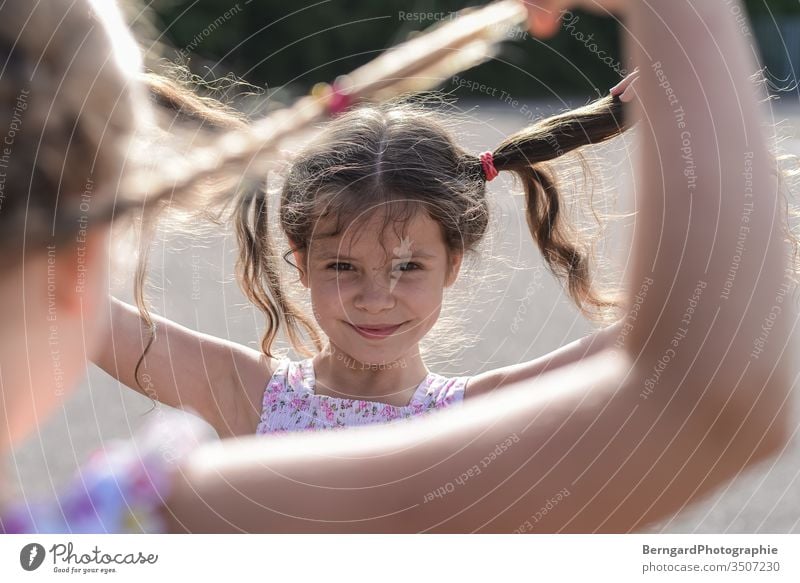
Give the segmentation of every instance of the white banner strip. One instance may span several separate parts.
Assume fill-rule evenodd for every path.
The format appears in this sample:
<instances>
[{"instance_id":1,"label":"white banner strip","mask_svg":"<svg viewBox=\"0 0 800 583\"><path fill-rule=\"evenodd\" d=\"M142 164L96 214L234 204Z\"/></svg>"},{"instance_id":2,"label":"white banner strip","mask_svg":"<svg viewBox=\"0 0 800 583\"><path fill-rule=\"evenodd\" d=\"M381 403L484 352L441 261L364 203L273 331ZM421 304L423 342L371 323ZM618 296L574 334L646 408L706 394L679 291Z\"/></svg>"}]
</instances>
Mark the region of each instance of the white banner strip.
<instances>
[{"instance_id":1,"label":"white banner strip","mask_svg":"<svg viewBox=\"0 0 800 583\"><path fill-rule=\"evenodd\" d=\"M562 581L580 577L593 581L639 581L800 582L800 537L793 535L634 535L381 535L0 535L0 582L93 580L113 582L172 581L264 581L387 582L417 583L438 579L462 582Z\"/></svg>"}]
</instances>

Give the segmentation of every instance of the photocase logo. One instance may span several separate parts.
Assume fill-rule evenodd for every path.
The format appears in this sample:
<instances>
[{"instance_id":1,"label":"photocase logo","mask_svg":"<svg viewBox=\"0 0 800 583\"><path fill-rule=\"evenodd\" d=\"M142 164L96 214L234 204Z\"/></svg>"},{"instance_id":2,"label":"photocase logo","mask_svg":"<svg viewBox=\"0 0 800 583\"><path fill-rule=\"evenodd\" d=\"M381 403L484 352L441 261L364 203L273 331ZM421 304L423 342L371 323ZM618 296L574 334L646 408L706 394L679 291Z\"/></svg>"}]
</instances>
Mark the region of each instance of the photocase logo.
<instances>
[{"instance_id":1,"label":"photocase logo","mask_svg":"<svg viewBox=\"0 0 800 583\"><path fill-rule=\"evenodd\" d=\"M23 547L20 553L20 563L23 569L27 571L33 571L40 567L45 558L45 550L43 546L37 543L30 543Z\"/></svg>"}]
</instances>

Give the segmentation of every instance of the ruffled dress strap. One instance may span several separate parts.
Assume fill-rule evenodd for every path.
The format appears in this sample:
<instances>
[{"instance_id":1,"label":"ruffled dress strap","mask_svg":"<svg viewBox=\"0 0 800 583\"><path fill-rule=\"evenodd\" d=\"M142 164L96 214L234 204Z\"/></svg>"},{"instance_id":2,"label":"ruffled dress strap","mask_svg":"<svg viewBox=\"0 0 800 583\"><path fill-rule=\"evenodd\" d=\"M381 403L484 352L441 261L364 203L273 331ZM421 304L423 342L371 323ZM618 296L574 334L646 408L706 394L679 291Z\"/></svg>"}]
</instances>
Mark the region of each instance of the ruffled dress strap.
<instances>
[{"instance_id":1,"label":"ruffled dress strap","mask_svg":"<svg viewBox=\"0 0 800 583\"><path fill-rule=\"evenodd\" d=\"M0 533L163 533L166 526L162 517L162 508L170 492L173 474L182 460L201 443L212 438L214 431L196 416L160 406L152 415L156 416L130 439L110 441L92 455L57 497L30 501L20 500L13 502L0 512Z\"/></svg>"},{"instance_id":2,"label":"ruffled dress strap","mask_svg":"<svg viewBox=\"0 0 800 583\"><path fill-rule=\"evenodd\" d=\"M423 405L423 409L437 409L449 407L463 402L464 398L466 385L470 377L468 376L452 377L447 377L434 373L429 373L424 390L415 395L415 401Z\"/></svg>"},{"instance_id":3,"label":"ruffled dress strap","mask_svg":"<svg viewBox=\"0 0 800 583\"><path fill-rule=\"evenodd\" d=\"M293 362L290 358L284 357L278 363L264 391L262 399L262 407L260 421L256 429L256 434L264 434L271 433L270 428L270 421L271 417L278 413L283 400L290 389L290 374L297 383L296 376L301 373L297 363Z\"/></svg>"}]
</instances>

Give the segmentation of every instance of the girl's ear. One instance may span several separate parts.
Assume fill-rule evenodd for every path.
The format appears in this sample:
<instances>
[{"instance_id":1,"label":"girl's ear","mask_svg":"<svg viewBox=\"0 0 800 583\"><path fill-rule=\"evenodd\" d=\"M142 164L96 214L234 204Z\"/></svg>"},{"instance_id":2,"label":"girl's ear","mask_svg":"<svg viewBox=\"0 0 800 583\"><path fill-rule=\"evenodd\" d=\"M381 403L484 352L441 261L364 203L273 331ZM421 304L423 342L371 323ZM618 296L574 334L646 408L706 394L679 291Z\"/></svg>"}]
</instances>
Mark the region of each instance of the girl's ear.
<instances>
[{"instance_id":1,"label":"girl's ear","mask_svg":"<svg viewBox=\"0 0 800 583\"><path fill-rule=\"evenodd\" d=\"M295 262L298 268L300 280L305 288L309 288L308 275L306 267L305 258L305 252L296 251L292 254L294 254Z\"/></svg>"},{"instance_id":2,"label":"girl's ear","mask_svg":"<svg viewBox=\"0 0 800 583\"><path fill-rule=\"evenodd\" d=\"M308 276L306 264L306 255L305 251L297 250L298 246L293 241L289 240L291 248L296 250L292 252L295 264L299 272L300 281L304 287L309 288Z\"/></svg>"},{"instance_id":3,"label":"girl's ear","mask_svg":"<svg viewBox=\"0 0 800 583\"><path fill-rule=\"evenodd\" d=\"M445 283L445 287L449 287L454 284L458 277L463 257L463 253L453 254L451 261L450 269L447 277Z\"/></svg>"}]
</instances>

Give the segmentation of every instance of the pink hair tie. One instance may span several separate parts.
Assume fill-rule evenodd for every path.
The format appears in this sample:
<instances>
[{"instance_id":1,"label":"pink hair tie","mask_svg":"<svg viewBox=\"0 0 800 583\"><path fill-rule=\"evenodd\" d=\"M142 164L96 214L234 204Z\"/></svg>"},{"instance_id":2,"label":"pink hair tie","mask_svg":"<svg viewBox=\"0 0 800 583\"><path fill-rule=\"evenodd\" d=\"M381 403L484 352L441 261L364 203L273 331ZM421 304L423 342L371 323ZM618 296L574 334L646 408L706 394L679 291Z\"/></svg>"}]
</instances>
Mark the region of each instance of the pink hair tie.
<instances>
[{"instance_id":1,"label":"pink hair tie","mask_svg":"<svg viewBox=\"0 0 800 583\"><path fill-rule=\"evenodd\" d=\"M353 98L345 89L346 79L337 79L332 85L322 82L315 84L311 91L311 95L317 99L322 101L328 114L333 117L347 110L353 103Z\"/></svg>"},{"instance_id":2,"label":"pink hair tie","mask_svg":"<svg viewBox=\"0 0 800 583\"><path fill-rule=\"evenodd\" d=\"M487 182L493 180L499 173L494 165L493 159L493 155L491 151L487 151L479 155L484 175Z\"/></svg>"},{"instance_id":3,"label":"pink hair tie","mask_svg":"<svg viewBox=\"0 0 800 583\"><path fill-rule=\"evenodd\" d=\"M349 108L352 104L352 100L349 94L343 93L340 84L334 82L331 88L331 96L328 105L328 109L331 116L337 115Z\"/></svg>"}]
</instances>

